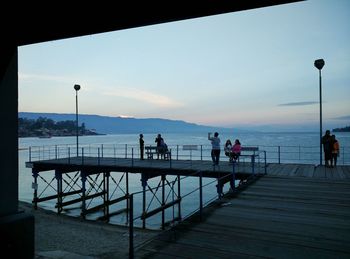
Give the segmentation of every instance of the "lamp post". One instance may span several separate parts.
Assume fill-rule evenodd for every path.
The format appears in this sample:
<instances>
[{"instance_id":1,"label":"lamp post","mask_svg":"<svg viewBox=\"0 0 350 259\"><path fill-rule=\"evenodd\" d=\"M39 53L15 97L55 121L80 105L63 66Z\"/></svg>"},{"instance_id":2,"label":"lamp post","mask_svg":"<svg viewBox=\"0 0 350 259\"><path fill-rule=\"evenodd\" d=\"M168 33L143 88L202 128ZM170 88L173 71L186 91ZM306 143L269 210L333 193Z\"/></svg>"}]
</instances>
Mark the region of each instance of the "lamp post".
<instances>
[{"instance_id":1,"label":"lamp post","mask_svg":"<svg viewBox=\"0 0 350 259\"><path fill-rule=\"evenodd\" d=\"M323 59L319 59L314 61L314 65L319 71L319 94L320 112L320 167L322 164L322 83L321 70L323 67L325 63Z\"/></svg>"},{"instance_id":2,"label":"lamp post","mask_svg":"<svg viewBox=\"0 0 350 259\"><path fill-rule=\"evenodd\" d=\"M80 89L80 85L76 84L75 83L74 88L76 92L76 153L78 157L79 155L79 143L78 139L79 133L78 114L78 92Z\"/></svg>"}]
</instances>

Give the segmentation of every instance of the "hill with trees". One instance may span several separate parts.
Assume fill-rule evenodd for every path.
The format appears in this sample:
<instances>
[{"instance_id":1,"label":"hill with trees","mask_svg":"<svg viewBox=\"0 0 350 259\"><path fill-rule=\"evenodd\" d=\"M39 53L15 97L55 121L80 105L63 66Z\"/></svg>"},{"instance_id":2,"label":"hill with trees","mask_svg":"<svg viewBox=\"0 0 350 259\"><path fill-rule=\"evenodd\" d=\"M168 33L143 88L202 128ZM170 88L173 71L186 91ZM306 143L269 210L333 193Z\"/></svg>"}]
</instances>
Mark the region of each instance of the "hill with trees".
<instances>
[{"instance_id":1,"label":"hill with trees","mask_svg":"<svg viewBox=\"0 0 350 259\"><path fill-rule=\"evenodd\" d=\"M40 117L36 119L20 118L18 120L18 137L41 137L62 136L75 136L77 133L76 122L71 120L60 121L56 122L49 118L44 117ZM85 123L82 123L78 128L78 134L81 135L101 135L97 133L96 134L95 130L90 130L85 127Z\"/></svg>"},{"instance_id":2,"label":"hill with trees","mask_svg":"<svg viewBox=\"0 0 350 259\"><path fill-rule=\"evenodd\" d=\"M347 127L340 128L336 128L331 131L335 132L350 132L350 126L345 126Z\"/></svg>"}]
</instances>

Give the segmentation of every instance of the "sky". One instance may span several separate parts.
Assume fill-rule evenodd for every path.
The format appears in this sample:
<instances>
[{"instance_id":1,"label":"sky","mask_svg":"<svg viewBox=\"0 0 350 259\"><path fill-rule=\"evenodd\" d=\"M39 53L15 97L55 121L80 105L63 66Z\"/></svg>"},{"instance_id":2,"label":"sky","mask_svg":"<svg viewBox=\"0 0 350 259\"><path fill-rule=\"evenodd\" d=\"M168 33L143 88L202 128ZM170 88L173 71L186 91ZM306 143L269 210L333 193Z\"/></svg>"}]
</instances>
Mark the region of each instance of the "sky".
<instances>
[{"instance_id":1,"label":"sky","mask_svg":"<svg viewBox=\"0 0 350 259\"><path fill-rule=\"evenodd\" d=\"M75 84L82 86L78 94L79 113L109 116L122 116L138 118L160 118L178 120L210 126L266 130L319 130L320 109L319 71L314 66L314 60L323 58L326 64L322 70L322 107L323 129L350 125L350 0L309 0L300 2L154 25L22 46L18 48L19 112L75 113Z\"/></svg>"}]
</instances>

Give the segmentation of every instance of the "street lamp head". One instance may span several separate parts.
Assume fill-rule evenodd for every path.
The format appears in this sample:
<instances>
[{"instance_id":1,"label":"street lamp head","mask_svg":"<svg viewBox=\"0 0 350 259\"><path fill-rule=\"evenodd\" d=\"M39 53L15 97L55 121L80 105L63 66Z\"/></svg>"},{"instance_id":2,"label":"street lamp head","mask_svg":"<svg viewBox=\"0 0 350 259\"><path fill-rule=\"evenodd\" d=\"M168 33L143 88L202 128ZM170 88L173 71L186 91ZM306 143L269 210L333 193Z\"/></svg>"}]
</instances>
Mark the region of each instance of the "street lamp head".
<instances>
[{"instance_id":1,"label":"street lamp head","mask_svg":"<svg viewBox=\"0 0 350 259\"><path fill-rule=\"evenodd\" d=\"M76 91L80 90L80 85L76 84L75 83L74 88Z\"/></svg>"},{"instance_id":2,"label":"street lamp head","mask_svg":"<svg viewBox=\"0 0 350 259\"><path fill-rule=\"evenodd\" d=\"M314 65L317 69L321 70L325 64L324 60L322 59L317 59L319 60L315 60Z\"/></svg>"}]
</instances>

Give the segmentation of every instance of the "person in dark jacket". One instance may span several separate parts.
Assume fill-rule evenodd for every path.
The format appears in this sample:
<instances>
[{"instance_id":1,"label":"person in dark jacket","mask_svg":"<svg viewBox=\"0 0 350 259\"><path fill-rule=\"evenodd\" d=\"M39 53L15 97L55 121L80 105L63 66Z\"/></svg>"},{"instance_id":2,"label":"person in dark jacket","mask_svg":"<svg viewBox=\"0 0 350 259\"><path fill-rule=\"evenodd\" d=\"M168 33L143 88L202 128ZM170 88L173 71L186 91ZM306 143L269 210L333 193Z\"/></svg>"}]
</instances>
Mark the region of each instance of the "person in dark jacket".
<instances>
[{"instance_id":1,"label":"person in dark jacket","mask_svg":"<svg viewBox=\"0 0 350 259\"><path fill-rule=\"evenodd\" d=\"M322 138L323 150L324 150L325 164L326 167L330 167L330 163L332 160L332 152L333 142L331 137L330 130L326 130L325 134Z\"/></svg>"},{"instance_id":2,"label":"person in dark jacket","mask_svg":"<svg viewBox=\"0 0 350 259\"><path fill-rule=\"evenodd\" d=\"M140 134L139 137L140 153L140 159L143 160L144 160L144 145L143 134Z\"/></svg>"}]
</instances>

